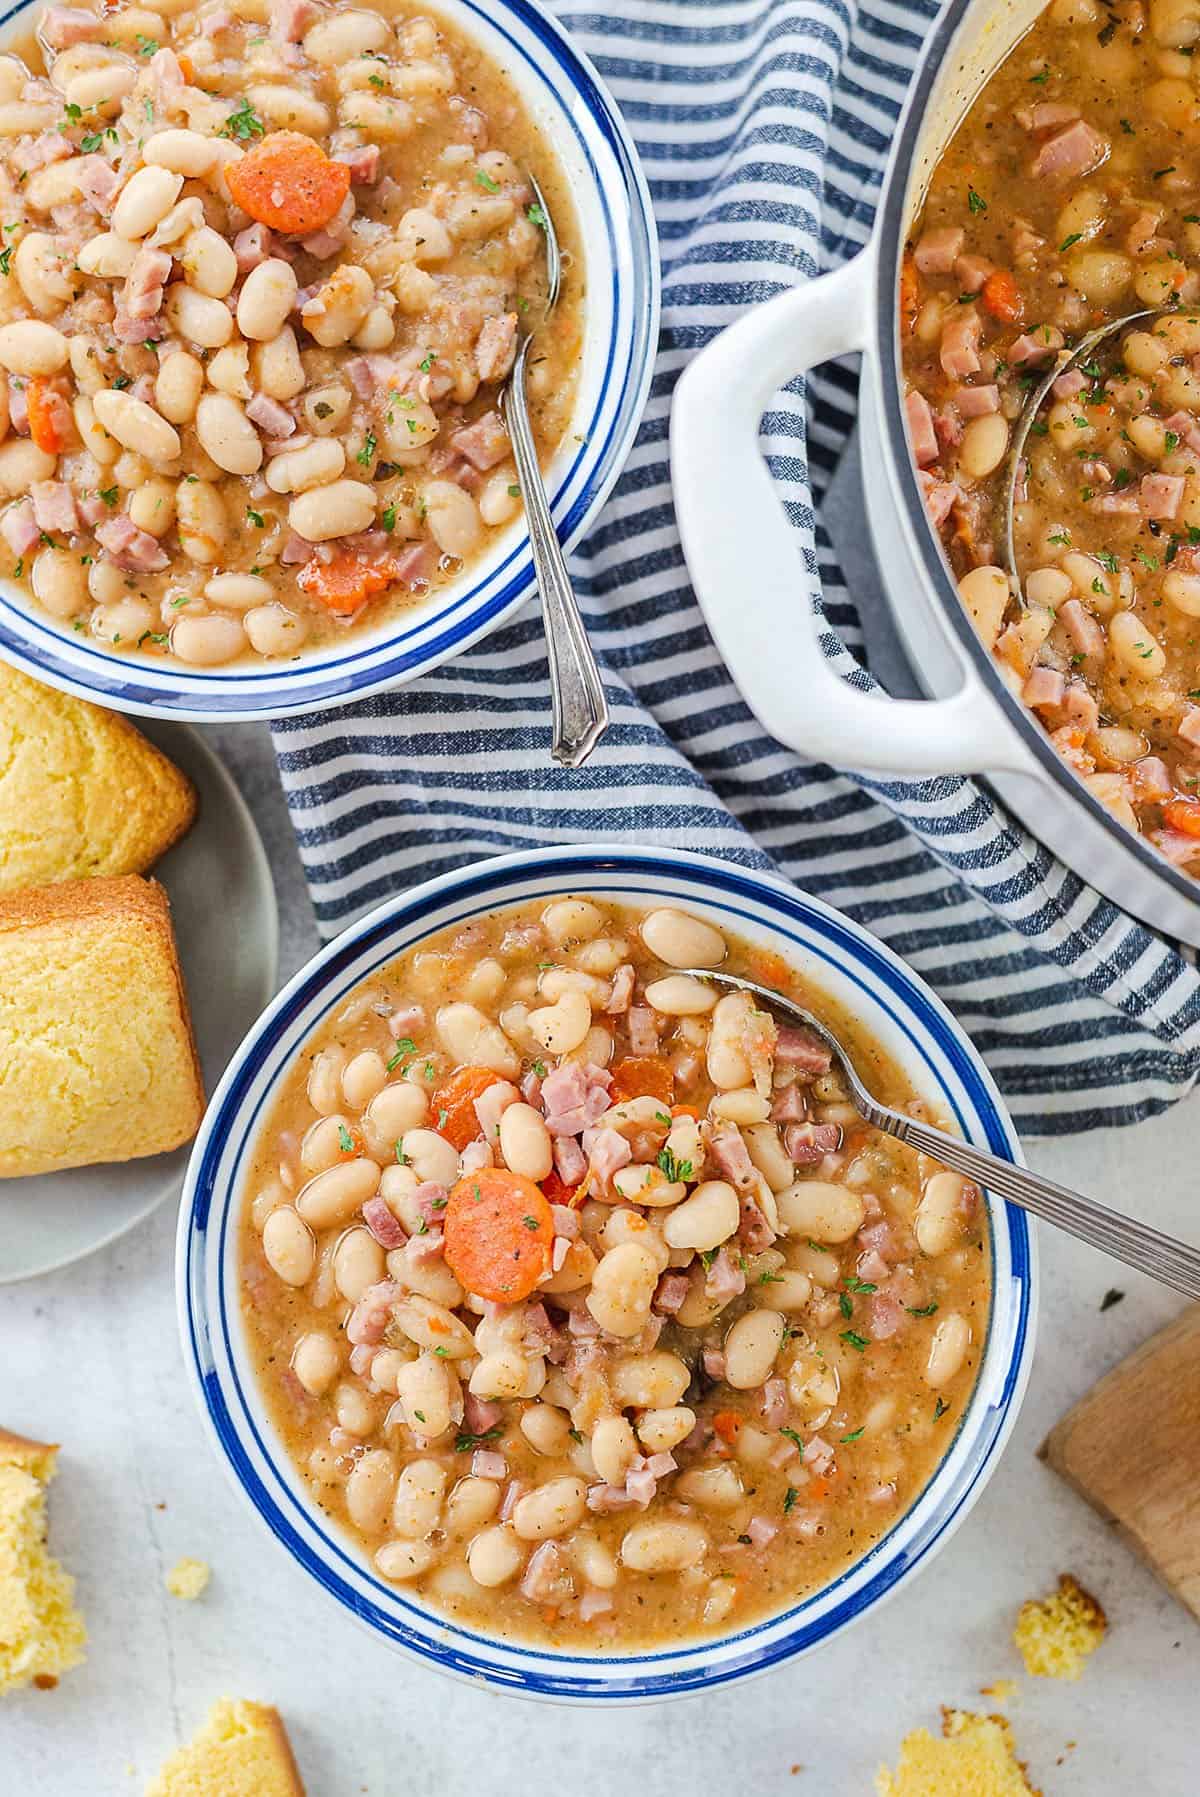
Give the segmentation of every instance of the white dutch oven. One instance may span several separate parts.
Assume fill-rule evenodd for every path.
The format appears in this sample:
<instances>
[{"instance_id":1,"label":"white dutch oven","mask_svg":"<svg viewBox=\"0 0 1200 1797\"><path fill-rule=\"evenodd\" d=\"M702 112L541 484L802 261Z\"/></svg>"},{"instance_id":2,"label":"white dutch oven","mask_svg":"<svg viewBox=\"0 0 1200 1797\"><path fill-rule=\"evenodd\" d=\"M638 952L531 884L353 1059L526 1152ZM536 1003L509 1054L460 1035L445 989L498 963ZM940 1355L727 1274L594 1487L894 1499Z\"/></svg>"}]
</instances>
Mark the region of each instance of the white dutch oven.
<instances>
[{"instance_id":1,"label":"white dutch oven","mask_svg":"<svg viewBox=\"0 0 1200 1797\"><path fill-rule=\"evenodd\" d=\"M681 376L673 405L671 455L681 539L695 588L715 639L748 704L775 738L813 760L890 774L986 774L1006 805L1070 868L1117 904L1171 935L1200 946L1200 888L1119 823L1063 763L1034 719L1006 688L957 598L953 578L927 520L909 451L903 415L896 302L900 258L933 165L977 91L1041 11L1043 0L998 7L985 0L951 0L930 37L895 138L873 237L853 262L752 310L709 345ZM859 412L868 518L884 583L906 650L929 700L899 701L847 685L832 668L820 646L821 620L809 603L811 583L758 443L761 416L784 382L834 356L863 351Z\"/></svg>"}]
</instances>

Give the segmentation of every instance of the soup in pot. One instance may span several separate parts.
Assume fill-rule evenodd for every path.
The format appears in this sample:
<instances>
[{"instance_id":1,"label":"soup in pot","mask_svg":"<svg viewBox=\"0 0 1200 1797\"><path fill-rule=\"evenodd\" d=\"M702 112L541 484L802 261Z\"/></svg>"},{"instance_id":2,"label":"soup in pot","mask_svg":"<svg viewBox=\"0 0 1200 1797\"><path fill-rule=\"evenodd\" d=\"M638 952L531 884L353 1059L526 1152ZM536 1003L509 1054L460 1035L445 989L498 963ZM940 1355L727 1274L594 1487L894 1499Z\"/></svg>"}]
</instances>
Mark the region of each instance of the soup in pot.
<instances>
[{"instance_id":1,"label":"soup in pot","mask_svg":"<svg viewBox=\"0 0 1200 1797\"><path fill-rule=\"evenodd\" d=\"M1200 38L1200 16L1170 0L1101 5L1097 0L1055 0L979 93L933 172L904 262L900 306L910 439L930 515L958 579L960 594L999 668L1094 794L1130 829L1144 833L1176 864L1200 872L1200 167L1200 91L1192 48ZM1003 569L1003 493L1012 431L1030 392L1082 336L1139 310L1147 316L1060 375L1031 430L1018 478L1014 536L1021 583L1018 594Z\"/></svg>"},{"instance_id":2,"label":"soup in pot","mask_svg":"<svg viewBox=\"0 0 1200 1797\"><path fill-rule=\"evenodd\" d=\"M244 1198L241 1261L244 1324L273 1421L313 1501L350 1534L379 1576L414 1590L442 1613L508 1636L584 1648L631 1648L750 1624L813 1591L878 1543L925 1487L965 1413L986 1341L990 1278L987 1219L977 1189L860 1122L819 1038L775 1023L744 993L723 993L682 969L720 966L787 990L836 1027L878 1096L924 1115L922 1103L875 1041L779 959L672 907L643 912L583 896L488 914L403 955L342 1002L288 1071L263 1130Z\"/></svg>"}]
</instances>

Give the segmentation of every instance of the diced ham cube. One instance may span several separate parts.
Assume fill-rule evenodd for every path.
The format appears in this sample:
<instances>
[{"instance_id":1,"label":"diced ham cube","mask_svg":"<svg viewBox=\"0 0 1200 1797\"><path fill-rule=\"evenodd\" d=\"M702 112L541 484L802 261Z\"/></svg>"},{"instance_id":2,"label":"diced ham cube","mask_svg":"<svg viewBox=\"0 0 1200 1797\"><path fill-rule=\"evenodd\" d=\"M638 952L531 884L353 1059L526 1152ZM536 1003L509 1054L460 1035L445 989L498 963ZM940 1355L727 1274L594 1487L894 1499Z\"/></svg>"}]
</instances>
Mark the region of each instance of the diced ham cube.
<instances>
[{"instance_id":1,"label":"diced ham cube","mask_svg":"<svg viewBox=\"0 0 1200 1797\"><path fill-rule=\"evenodd\" d=\"M403 1246L407 1238L404 1229L383 1198L377 1194L362 1206L363 1220L373 1237L387 1250L397 1249Z\"/></svg>"},{"instance_id":2,"label":"diced ham cube","mask_svg":"<svg viewBox=\"0 0 1200 1797\"><path fill-rule=\"evenodd\" d=\"M382 1340L391 1315L391 1305L401 1294L401 1287L393 1281L382 1281L369 1288L355 1306L346 1324L346 1337L353 1344L377 1345Z\"/></svg>"},{"instance_id":3,"label":"diced ham cube","mask_svg":"<svg viewBox=\"0 0 1200 1797\"><path fill-rule=\"evenodd\" d=\"M1099 721L1099 705L1096 698L1082 681L1075 680L1068 683L1063 700L1063 708L1068 722L1080 725L1086 734L1095 729Z\"/></svg>"},{"instance_id":4,"label":"diced ham cube","mask_svg":"<svg viewBox=\"0 0 1200 1797\"><path fill-rule=\"evenodd\" d=\"M1051 390L1055 397L1062 400L1070 399L1083 390L1088 384L1086 376L1077 367L1068 370L1054 380Z\"/></svg>"},{"instance_id":5,"label":"diced ham cube","mask_svg":"<svg viewBox=\"0 0 1200 1797\"><path fill-rule=\"evenodd\" d=\"M1200 747L1200 706L1187 706L1177 728L1176 734L1184 741L1193 746ZM1145 760L1138 766L1144 768Z\"/></svg>"},{"instance_id":6,"label":"diced ham cube","mask_svg":"<svg viewBox=\"0 0 1200 1797\"><path fill-rule=\"evenodd\" d=\"M129 317L141 321L154 317L161 309L164 286L170 276L172 265L172 257L160 249L142 247L138 252L127 277L122 297L122 304Z\"/></svg>"},{"instance_id":7,"label":"diced ham cube","mask_svg":"<svg viewBox=\"0 0 1200 1797\"><path fill-rule=\"evenodd\" d=\"M1023 701L1032 708L1061 706L1067 684L1063 674L1046 666L1038 666L1033 669L1025 683L1022 693Z\"/></svg>"},{"instance_id":8,"label":"diced ham cube","mask_svg":"<svg viewBox=\"0 0 1200 1797\"><path fill-rule=\"evenodd\" d=\"M20 557L30 552L40 541L41 531L35 517L31 499L23 497L6 508L0 521L0 532L15 555Z\"/></svg>"},{"instance_id":9,"label":"diced ham cube","mask_svg":"<svg viewBox=\"0 0 1200 1797\"><path fill-rule=\"evenodd\" d=\"M345 148L335 151L332 159L347 164L350 169L352 185L372 185L378 180L380 149L377 144L365 144Z\"/></svg>"},{"instance_id":10,"label":"diced ham cube","mask_svg":"<svg viewBox=\"0 0 1200 1797\"><path fill-rule=\"evenodd\" d=\"M233 246L239 273L245 275L272 255L272 235L268 227L260 222L256 222L237 233L233 240Z\"/></svg>"},{"instance_id":11,"label":"diced ham cube","mask_svg":"<svg viewBox=\"0 0 1200 1797\"><path fill-rule=\"evenodd\" d=\"M743 1138L735 1125L724 1123L712 1132L709 1143L709 1153L723 1175L739 1190L746 1190L755 1184L757 1176Z\"/></svg>"},{"instance_id":12,"label":"diced ham cube","mask_svg":"<svg viewBox=\"0 0 1200 1797\"><path fill-rule=\"evenodd\" d=\"M100 37L104 29L104 21L95 13L81 8L50 6L45 9L39 22L41 34L50 48L57 51L68 49L79 43L92 41Z\"/></svg>"},{"instance_id":13,"label":"diced ham cube","mask_svg":"<svg viewBox=\"0 0 1200 1797\"><path fill-rule=\"evenodd\" d=\"M816 1078L829 1072L832 1064L832 1052L814 1032L801 1026L781 1026L778 1030L775 1047L776 1066L794 1068L800 1077L807 1079Z\"/></svg>"},{"instance_id":14,"label":"diced ham cube","mask_svg":"<svg viewBox=\"0 0 1200 1797\"><path fill-rule=\"evenodd\" d=\"M475 346L475 361L480 380L485 383L497 383L505 379L511 370L515 357L518 318L515 312L487 318L481 327Z\"/></svg>"},{"instance_id":15,"label":"diced ham cube","mask_svg":"<svg viewBox=\"0 0 1200 1797\"><path fill-rule=\"evenodd\" d=\"M33 483L30 490L35 518L40 531L70 535L79 530L79 520L72 490L63 482L48 480Z\"/></svg>"},{"instance_id":16,"label":"diced ham cube","mask_svg":"<svg viewBox=\"0 0 1200 1797\"><path fill-rule=\"evenodd\" d=\"M926 509L931 523L935 529L940 528L950 513L961 492L957 484L938 481L922 471L919 476Z\"/></svg>"},{"instance_id":17,"label":"diced ham cube","mask_svg":"<svg viewBox=\"0 0 1200 1797\"><path fill-rule=\"evenodd\" d=\"M905 406L913 455L918 467L924 467L937 460L940 452L939 442L935 431L932 411L925 396L914 389L906 395Z\"/></svg>"},{"instance_id":18,"label":"diced ham cube","mask_svg":"<svg viewBox=\"0 0 1200 1797\"><path fill-rule=\"evenodd\" d=\"M989 276L994 272L995 264L985 257L974 254L963 254L956 259L954 270L955 276L963 292L976 293L981 291Z\"/></svg>"},{"instance_id":19,"label":"diced ham cube","mask_svg":"<svg viewBox=\"0 0 1200 1797\"><path fill-rule=\"evenodd\" d=\"M632 964L627 963L617 968L614 974L608 1003L606 1007L606 1015L623 1015L628 1011L635 984L636 975Z\"/></svg>"},{"instance_id":20,"label":"diced ham cube","mask_svg":"<svg viewBox=\"0 0 1200 1797\"><path fill-rule=\"evenodd\" d=\"M784 1146L789 1157L796 1166L817 1165L828 1154L835 1153L840 1145L842 1134L840 1126L836 1124L805 1122L788 1125L784 1133Z\"/></svg>"},{"instance_id":21,"label":"diced ham cube","mask_svg":"<svg viewBox=\"0 0 1200 1797\"><path fill-rule=\"evenodd\" d=\"M680 1309L688 1294L689 1282L686 1274L678 1272L667 1272L661 1276L653 1300L653 1308L661 1314L674 1315Z\"/></svg>"},{"instance_id":22,"label":"diced ham cube","mask_svg":"<svg viewBox=\"0 0 1200 1797\"><path fill-rule=\"evenodd\" d=\"M555 1170L567 1186L578 1186L586 1176L588 1164L587 1159L575 1136L560 1135L553 1138L553 1154Z\"/></svg>"},{"instance_id":23,"label":"diced ham cube","mask_svg":"<svg viewBox=\"0 0 1200 1797\"><path fill-rule=\"evenodd\" d=\"M282 404L262 393L256 393L246 405L246 416L271 438L277 440L288 438L296 432L296 421Z\"/></svg>"},{"instance_id":24,"label":"diced ham cube","mask_svg":"<svg viewBox=\"0 0 1200 1797\"><path fill-rule=\"evenodd\" d=\"M106 217L111 210L122 183L120 176L104 157L96 154L90 154L81 158L73 170L83 197L97 212Z\"/></svg>"},{"instance_id":25,"label":"diced ham cube","mask_svg":"<svg viewBox=\"0 0 1200 1797\"><path fill-rule=\"evenodd\" d=\"M1014 116L1023 129L1033 134L1044 134L1071 123L1080 118L1079 108L1069 101L1044 101L1017 110Z\"/></svg>"},{"instance_id":26,"label":"diced ham cube","mask_svg":"<svg viewBox=\"0 0 1200 1797\"><path fill-rule=\"evenodd\" d=\"M497 412L492 411L485 414L470 425L459 429L450 437L450 446L482 473L489 471L508 456L511 447L508 434Z\"/></svg>"},{"instance_id":27,"label":"diced ham cube","mask_svg":"<svg viewBox=\"0 0 1200 1797\"><path fill-rule=\"evenodd\" d=\"M1060 180L1076 179L1092 170L1105 160L1109 152L1109 141L1084 121L1079 119L1042 144L1030 170L1034 178Z\"/></svg>"},{"instance_id":28,"label":"diced ham cube","mask_svg":"<svg viewBox=\"0 0 1200 1797\"><path fill-rule=\"evenodd\" d=\"M1139 490L1139 505L1143 516L1149 519L1167 520L1175 518L1183 495L1184 477L1152 472L1142 477Z\"/></svg>"},{"instance_id":29,"label":"diced ham cube","mask_svg":"<svg viewBox=\"0 0 1200 1797\"><path fill-rule=\"evenodd\" d=\"M1063 345L1062 332L1053 326L1041 325L1033 332L1024 334L1016 339L1007 352L1007 359L1011 366L1019 367L1031 363L1049 360Z\"/></svg>"},{"instance_id":30,"label":"diced ham cube","mask_svg":"<svg viewBox=\"0 0 1200 1797\"><path fill-rule=\"evenodd\" d=\"M657 1019L654 1012L647 1006L631 1006L626 1015L631 1048L634 1056L649 1056L657 1053L659 1039Z\"/></svg>"},{"instance_id":31,"label":"diced ham cube","mask_svg":"<svg viewBox=\"0 0 1200 1797\"><path fill-rule=\"evenodd\" d=\"M952 379L962 380L979 372L981 367L979 345L982 332L982 320L974 305L955 309L943 325L939 348L939 360L944 373Z\"/></svg>"},{"instance_id":32,"label":"diced ham cube","mask_svg":"<svg viewBox=\"0 0 1200 1797\"><path fill-rule=\"evenodd\" d=\"M952 397L963 419L993 414L1000 410L999 388L994 383L976 386L959 386L953 390Z\"/></svg>"},{"instance_id":33,"label":"diced ham cube","mask_svg":"<svg viewBox=\"0 0 1200 1797\"><path fill-rule=\"evenodd\" d=\"M309 27L321 17L321 8L311 0L270 0L269 14L271 36L279 43L299 43Z\"/></svg>"},{"instance_id":34,"label":"diced ham cube","mask_svg":"<svg viewBox=\"0 0 1200 1797\"><path fill-rule=\"evenodd\" d=\"M936 227L926 231L916 245L913 254L917 268L924 274L946 275L953 272L956 259L962 251L965 235L964 228L957 226Z\"/></svg>"},{"instance_id":35,"label":"diced ham cube","mask_svg":"<svg viewBox=\"0 0 1200 1797\"><path fill-rule=\"evenodd\" d=\"M1057 617L1066 630L1075 649L1086 657L1103 657L1105 650L1105 641L1103 629L1090 611L1077 599L1070 599L1058 608Z\"/></svg>"},{"instance_id":36,"label":"diced ham cube","mask_svg":"<svg viewBox=\"0 0 1200 1797\"><path fill-rule=\"evenodd\" d=\"M471 1464L471 1473L473 1477L501 1482L508 1477L508 1466L503 1453L481 1449L473 1452Z\"/></svg>"},{"instance_id":37,"label":"diced ham cube","mask_svg":"<svg viewBox=\"0 0 1200 1797\"><path fill-rule=\"evenodd\" d=\"M136 527L128 514L123 513L96 527L95 534L97 540L117 566L136 572L156 572L169 567L169 557L152 535Z\"/></svg>"}]
</instances>

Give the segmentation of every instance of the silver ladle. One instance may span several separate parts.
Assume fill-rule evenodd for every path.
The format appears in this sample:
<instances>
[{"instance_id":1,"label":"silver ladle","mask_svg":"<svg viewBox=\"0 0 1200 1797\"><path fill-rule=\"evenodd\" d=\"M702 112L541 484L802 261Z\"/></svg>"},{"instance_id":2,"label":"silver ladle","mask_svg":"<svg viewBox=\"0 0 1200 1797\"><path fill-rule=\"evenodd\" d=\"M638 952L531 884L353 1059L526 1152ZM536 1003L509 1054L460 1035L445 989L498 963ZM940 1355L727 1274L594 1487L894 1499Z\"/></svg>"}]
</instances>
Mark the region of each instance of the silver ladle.
<instances>
[{"instance_id":1,"label":"silver ladle","mask_svg":"<svg viewBox=\"0 0 1200 1797\"><path fill-rule=\"evenodd\" d=\"M1008 571L1019 595L1021 588L1014 538L1014 510L1028 435L1055 381L1077 363L1088 358L1111 338L1117 336L1139 321L1166 315L1159 310L1144 309L1098 327L1073 346L1059 351L1050 369L1031 393L1021 414L1009 452L1005 494L1005 543Z\"/></svg>"},{"instance_id":2,"label":"silver ladle","mask_svg":"<svg viewBox=\"0 0 1200 1797\"><path fill-rule=\"evenodd\" d=\"M847 1085L855 1108L868 1124L970 1178L980 1186L1193 1299L1200 1298L1200 1252L1136 1220L1113 1211L1023 1167L1010 1163L910 1116L879 1104L862 1084L843 1045L818 1018L776 992L748 980L707 969L683 970L696 980L751 994L765 1010L791 1024L798 1024L815 1033L832 1054Z\"/></svg>"},{"instance_id":3,"label":"silver ladle","mask_svg":"<svg viewBox=\"0 0 1200 1797\"><path fill-rule=\"evenodd\" d=\"M573 769L582 766L608 727L609 715L607 700L551 516L530 421L526 384L526 360L538 329L550 319L559 298L562 266L558 239L546 199L536 180L528 175L546 241L547 297L541 317L525 327L510 376L501 398L501 409L510 435L527 522L536 578L542 601L552 699L552 757L559 764Z\"/></svg>"}]
</instances>

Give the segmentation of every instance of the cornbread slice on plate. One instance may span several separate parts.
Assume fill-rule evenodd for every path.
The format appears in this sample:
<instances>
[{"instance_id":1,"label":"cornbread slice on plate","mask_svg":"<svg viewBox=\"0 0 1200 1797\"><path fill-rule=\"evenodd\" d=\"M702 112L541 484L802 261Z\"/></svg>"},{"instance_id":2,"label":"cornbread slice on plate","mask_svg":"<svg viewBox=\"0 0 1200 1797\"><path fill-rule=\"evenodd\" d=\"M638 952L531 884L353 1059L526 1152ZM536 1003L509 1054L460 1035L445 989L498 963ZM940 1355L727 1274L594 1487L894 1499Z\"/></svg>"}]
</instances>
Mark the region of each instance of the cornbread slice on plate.
<instances>
[{"instance_id":1,"label":"cornbread slice on plate","mask_svg":"<svg viewBox=\"0 0 1200 1797\"><path fill-rule=\"evenodd\" d=\"M203 1090L166 896L158 884L131 876L48 886L0 897L0 1179L98 1163L121 1162L170 1150L193 1136L203 1111Z\"/></svg>"},{"instance_id":2,"label":"cornbread slice on plate","mask_svg":"<svg viewBox=\"0 0 1200 1797\"><path fill-rule=\"evenodd\" d=\"M1087 1658L1097 1649L1107 1633L1107 1618L1099 1602L1069 1574L1061 1574L1057 1590L1041 1600L1028 1600L1021 1606L1013 1637L1029 1675L1078 1681Z\"/></svg>"},{"instance_id":3,"label":"cornbread slice on plate","mask_svg":"<svg viewBox=\"0 0 1200 1797\"><path fill-rule=\"evenodd\" d=\"M305 1797L305 1789L281 1718L273 1707L227 1698L217 1701L198 1735L170 1758L146 1790L146 1797Z\"/></svg>"},{"instance_id":4,"label":"cornbread slice on plate","mask_svg":"<svg viewBox=\"0 0 1200 1797\"><path fill-rule=\"evenodd\" d=\"M1011 1729L1005 1718L943 1708L942 1738L937 1738L924 1728L913 1731L902 1741L900 1761L894 1773L882 1766L875 1780L877 1797L1042 1797L1026 1777L1025 1768L1016 1760Z\"/></svg>"},{"instance_id":5,"label":"cornbread slice on plate","mask_svg":"<svg viewBox=\"0 0 1200 1797\"><path fill-rule=\"evenodd\" d=\"M0 1428L0 1696L33 1683L46 1688L56 1684L61 1674L83 1661L86 1632L82 1619L73 1606L74 1581L46 1551L45 1487L56 1471L57 1446L29 1439Z\"/></svg>"},{"instance_id":6,"label":"cornbread slice on plate","mask_svg":"<svg viewBox=\"0 0 1200 1797\"><path fill-rule=\"evenodd\" d=\"M72 879L144 873L191 827L198 806L192 781L123 717L46 687L0 663L0 893Z\"/></svg>"}]
</instances>

